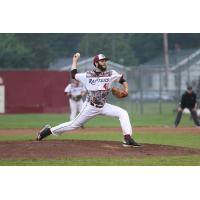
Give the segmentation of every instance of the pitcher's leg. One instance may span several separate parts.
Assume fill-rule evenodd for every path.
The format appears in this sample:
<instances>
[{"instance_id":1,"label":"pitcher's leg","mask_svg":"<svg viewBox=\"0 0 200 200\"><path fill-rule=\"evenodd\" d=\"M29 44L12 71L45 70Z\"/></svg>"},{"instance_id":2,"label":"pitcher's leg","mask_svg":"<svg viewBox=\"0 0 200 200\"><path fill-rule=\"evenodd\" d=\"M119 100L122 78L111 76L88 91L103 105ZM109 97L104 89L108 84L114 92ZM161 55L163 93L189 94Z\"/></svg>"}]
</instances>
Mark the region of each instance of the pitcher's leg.
<instances>
[{"instance_id":1,"label":"pitcher's leg","mask_svg":"<svg viewBox=\"0 0 200 200\"><path fill-rule=\"evenodd\" d=\"M112 117L117 117L119 119L122 130L124 135L128 134L131 135L132 135L132 129L128 113L127 112L127 111L117 106L109 104L106 103L101 113L103 115L109 116Z\"/></svg>"},{"instance_id":2,"label":"pitcher's leg","mask_svg":"<svg viewBox=\"0 0 200 200\"><path fill-rule=\"evenodd\" d=\"M141 146L141 145L134 141L135 140L131 137L132 135L132 129L131 124L130 122L128 112L123 109L117 106L116 106L109 104L105 104L101 113L103 115L114 117L118 117L120 121L120 124L123 132L124 138L123 146L126 147L137 147Z\"/></svg>"},{"instance_id":3,"label":"pitcher's leg","mask_svg":"<svg viewBox=\"0 0 200 200\"><path fill-rule=\"evenodd\" d=\"M50 129L54 135L59 135L63 133L64 132L70 131L76 129L80 127L87 121L95 116L99 114L99 113L94 111L88 103L85 103L82 107L82 108L79 114L71 121L64 123L61 124Z\"/></svg>"},{"instance_id":4,"label":"pitcher's leg","mask_svg":"<svg viewBox=\"0 0 200 200\"><path fill-rule=\"evenodd\" d=\"M46 127L39 132L37 138L37 140L40 140L52 134L55 135L59 135L65 132L78 128L88 120L99 114L99 111L94 108L90 108L92 107L86 103L85 103L82 108L80 113L79 114L74 120L64 123L61 124L57 126L50 128L49 126L48 128Z\"/></svg>"}]
</instances>

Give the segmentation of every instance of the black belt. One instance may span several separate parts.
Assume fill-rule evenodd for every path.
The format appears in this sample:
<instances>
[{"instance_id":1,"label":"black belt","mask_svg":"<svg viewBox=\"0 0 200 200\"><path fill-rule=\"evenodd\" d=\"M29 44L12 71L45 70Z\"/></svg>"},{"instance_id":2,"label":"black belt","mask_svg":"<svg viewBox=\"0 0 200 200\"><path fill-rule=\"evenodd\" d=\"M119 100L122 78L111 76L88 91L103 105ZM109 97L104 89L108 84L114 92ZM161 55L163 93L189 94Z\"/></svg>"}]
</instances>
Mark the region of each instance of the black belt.
<instances>
[{"instance_id":1,"label":"black belt","mask_svg":"<svg viewBox=\"0 0 200 200\"><path fill-rule=\"evenodd\" d=\"M98 105L91 102L90 101L90 105L91 105L98 108L102 108L104 106L102 105Z\"/></svg>"}]
</instances>

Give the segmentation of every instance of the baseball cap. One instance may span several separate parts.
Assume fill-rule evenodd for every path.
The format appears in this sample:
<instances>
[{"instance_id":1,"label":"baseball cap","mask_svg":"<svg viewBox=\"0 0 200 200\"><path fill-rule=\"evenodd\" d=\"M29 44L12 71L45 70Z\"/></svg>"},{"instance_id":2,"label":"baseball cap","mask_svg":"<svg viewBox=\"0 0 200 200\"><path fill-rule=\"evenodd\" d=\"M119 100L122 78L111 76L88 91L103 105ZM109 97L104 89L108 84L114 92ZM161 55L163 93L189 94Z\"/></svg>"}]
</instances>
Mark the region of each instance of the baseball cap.
<instances>
[{"instance_id":1,"label":"baseball cap","mask_svg":"<svg viewBox=\"0 0 200 200\"><path fill-rule=\"evenodd\" d=\"M93 59L93 64L95 67L95 63L99 61L100 60L109 60L109 58L108 58L102 54L100 54L96 55Z\"/></svg>"}]
</instances>

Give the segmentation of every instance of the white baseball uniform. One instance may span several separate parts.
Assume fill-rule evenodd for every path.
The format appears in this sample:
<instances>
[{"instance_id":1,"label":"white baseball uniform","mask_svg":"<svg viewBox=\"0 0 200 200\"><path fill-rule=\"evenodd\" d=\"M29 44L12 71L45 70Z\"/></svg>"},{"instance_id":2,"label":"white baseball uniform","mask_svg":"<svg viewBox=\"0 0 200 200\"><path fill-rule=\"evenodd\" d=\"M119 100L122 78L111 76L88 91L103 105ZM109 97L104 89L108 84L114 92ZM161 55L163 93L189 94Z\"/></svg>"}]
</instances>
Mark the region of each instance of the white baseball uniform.
<instances>
[{"instance_id":1,"label":"white baseball uniform","mask_svg":"<svg viewBox=\"0 0 200 200\"><path fill-rule=\"evenodd\" d=\"M83 103L83 102L82 98L78 100L79 101L73 100L78 96L79 96L84 92L86 91L82 84L79 84L77 87L75 84L71 83L72 84L67 84L69 85L65 88L64 92L67 93L69 93L71 97L69 99L70 108L71 112L70 117L71 122L76 116L79 111L80 113Z\"/></svg>"},{"instance_id":2,"label":"white baseball uniform","mask_svg":"<svg viewBox=\"0 0 200 200\"><path fill-rule=\"evenodd\" d=\"M96 72L92 70L85 73L76 73L75 79L83 83L83 84L87 90L87 95L86 100L79 114L76 118L71 121L67 122L51 128L51 132L55 135L58 135L66 131L73 130L82 126L85 122L94 117L98 115L103 115L107 116L116 117L120 120L121 127L124 135L128 134L132 136L132 129L127 111L117 106L106 103L107 97L111 88L112 82L119 82L122 75L113 70L102 72Z\"/></svg>"}]
</instances>

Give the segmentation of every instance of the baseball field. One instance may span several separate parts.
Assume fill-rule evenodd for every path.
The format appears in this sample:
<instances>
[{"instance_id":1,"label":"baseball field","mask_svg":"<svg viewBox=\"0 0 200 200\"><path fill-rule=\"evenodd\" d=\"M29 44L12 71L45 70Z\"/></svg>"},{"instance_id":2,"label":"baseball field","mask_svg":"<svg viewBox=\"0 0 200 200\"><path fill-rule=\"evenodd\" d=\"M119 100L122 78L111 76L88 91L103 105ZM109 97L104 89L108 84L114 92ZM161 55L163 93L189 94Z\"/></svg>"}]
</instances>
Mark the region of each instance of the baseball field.
<instances>
[{"instance_id":1,"label":"baseball field","mask_svg":"<svg viewBox=\"0 0 200 200\"><path fill-rule=\"evenodd\" d=\"M105 117L98 117L91 120L85 124L85 128L69 132L57 137L53 136L39 142L35 140L37 132L46 124L56 125L68 120L69 116L62 114L39 114L9 115L0 115L0 166L11 166L15 165L24 166L69 166L158 166L200 166L200 128L196 128L188 115L184 115L179 128L173 128L175 113L170 111L164 114L148 113L141 115L130 114L131 122L133 126L135 140L143 145L141 148L126 148L122 147L122 141L123 137L121 131L118 119Z\"/></svg>"}]
</instances>

